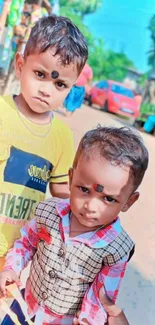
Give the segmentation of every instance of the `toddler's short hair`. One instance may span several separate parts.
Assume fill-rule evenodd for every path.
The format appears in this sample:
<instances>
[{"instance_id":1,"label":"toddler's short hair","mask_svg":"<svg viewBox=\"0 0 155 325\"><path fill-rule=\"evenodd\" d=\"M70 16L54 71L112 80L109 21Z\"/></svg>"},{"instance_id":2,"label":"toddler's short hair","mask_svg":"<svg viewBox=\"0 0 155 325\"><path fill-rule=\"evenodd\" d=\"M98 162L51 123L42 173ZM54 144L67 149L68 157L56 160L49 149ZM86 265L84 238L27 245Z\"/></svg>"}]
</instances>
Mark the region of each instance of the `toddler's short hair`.
<instances>
[{"instance_id":1,"label":"toddler's short hair","mask_svg":"<svg viewBox=\"0 0 155 325\"><path fill-rule=\"evenodd\" d=\"M78 27L74 25L70 19L61 16L51 15L52 16L45 17L38 20L32 29L24 51L24 57L34 54L45 52L49 48L56 48L55 55L60 55L60 60L61 64L65 66L71 63L77 63L77 69L79 75L84 66L88 57L88 49L85 38L78 28Z\"/></svg>"},{"instance_id":2,"label":"toddler's short hair","mask_svg":"<svg viewBox=\"0 0 155 325\"><path fill-rule=\"evenodd\" d=\"M73 164L74 169L78 164L79 159L81 155L91 158L94 154L96 155L98 154L106 159L115 165L124 166L130 167L132 179L133 179L134 190L136 190L142 181L146 170L148 166L148 152L144 144L142 139L138 133L129 128L125 127L118 128L116 127L103 127L99 126L97 128L87 132L82 139L77 150Z\"/></svg>"}]
</instances>

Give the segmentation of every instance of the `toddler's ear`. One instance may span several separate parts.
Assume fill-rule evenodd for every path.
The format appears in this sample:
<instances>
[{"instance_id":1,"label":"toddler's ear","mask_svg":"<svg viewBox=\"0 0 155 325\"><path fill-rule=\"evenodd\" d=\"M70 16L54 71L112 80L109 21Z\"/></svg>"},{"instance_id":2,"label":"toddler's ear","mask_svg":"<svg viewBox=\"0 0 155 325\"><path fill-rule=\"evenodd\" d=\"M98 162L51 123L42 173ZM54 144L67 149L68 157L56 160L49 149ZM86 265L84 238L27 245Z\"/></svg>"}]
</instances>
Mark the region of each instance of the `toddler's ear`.
<instances>
[{"instance_id":1,"label":"toddler's ear","mask_svg":"<svg viewBox=\"0 0 155 325\"><path fill-rule=\"evenodd\" d=\"M22 54L18 52L17 53L15 57L15 67L16 77L20 79L20 77L24 63L24 58Z\"/></svg>"},{"instance_id":2,"label":"toddler's ear","mask_svg":"<svg viewBox=\"0 0 155 325\"><path fill-rule=\"evenodd\" d=\"M139 192L135 192L132 194L131 195L128 200L124 206L121 211L124 212L126 212L138 199L140 195Z\"/></svg>"}]
</instances>

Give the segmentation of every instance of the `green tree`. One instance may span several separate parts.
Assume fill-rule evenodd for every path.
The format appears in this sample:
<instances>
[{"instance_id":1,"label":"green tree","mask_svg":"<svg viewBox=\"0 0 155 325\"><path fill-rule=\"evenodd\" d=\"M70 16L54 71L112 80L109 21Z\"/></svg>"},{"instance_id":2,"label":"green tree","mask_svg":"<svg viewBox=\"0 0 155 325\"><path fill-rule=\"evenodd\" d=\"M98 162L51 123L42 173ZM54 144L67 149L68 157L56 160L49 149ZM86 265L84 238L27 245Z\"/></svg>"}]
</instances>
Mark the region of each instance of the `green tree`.
<instances>
[{"instance_id":1,"label":"green tree","mask_svg":"<svg viewBox=\"0 0 155 325\"><path fill-rule=\"evenodd\" d=\"M126 74L126 68L134 68L134 65L132 61L128 59L128 57L123 53L116 53L111 50L108 50L104 48L104 44L103 40L100 40L100 39L95 42L93 46L89 48L89 62L93 69L94 73L94 78L98 80L103 79L112 79L120 82L125 78Z\"/></svg>"},{"instance_id":2,"label":"green tree","mask_svg":"<svg viewBox=\"0 0 155 325\"><path fill-rule=\"evenodd\" d=\"M151 34L152 45L150 51L149 50L148 54L149 52L148 61L149 67L150 65L152 69L155 73L155 15L153 15L150 21L148 28Z\"/></svg>"},{"instance_id":3,"label":"green tree","mask_svg":"<svg viewBox=\"0 0 155 325\"><path fill-rule=\"evenodd\" d=\"M67 6L70 10L72 12L77 14L82 18L85 16L83 15L89 14L94 12L101 6L102 2L102 0L67 0L60 0L60 8L67 8Z\"/></svg>"},{"instance_id":4,"label":"green tree","mask_svg":"<svg viewBox=\"0 0 155 325\"><path fill-rule=\"evenodd\" d=\"M102 2L99 0L87 0L83 1L75 0L60 0L60 14L70 18L79 28L86 38L89 50L89 55L88 62L93 70L95 80L106 79L113 79L118 81L122 81L126 74L126 70L123 68L131 67L129 68L134 68L133 64L127 57L124 53L116 53L111 50L105 49L104 45L104 41L101 39L95 39L92 34L89 30L87 26L83 22L83 18L87 13L94 12Z\"/></svg>"},{"instance_id":5,"label":"green tree","mask_svg":"<svg viewBox=\"0 0 155 325\"><path fill-rule=\"evenodd\" d=\"M93 46L94 40L94 38L92 34L89 30L87 26L83 23L81 16L75 13L76 12L72 10L69 4L69 2L67 6L60 6L60 14L66 17L69 17L74 23L81 31L85 37L87 41L88 47L91 46ZM65 3L65 0L61 0L64 1Z\"/></svg>"}]
</instances>

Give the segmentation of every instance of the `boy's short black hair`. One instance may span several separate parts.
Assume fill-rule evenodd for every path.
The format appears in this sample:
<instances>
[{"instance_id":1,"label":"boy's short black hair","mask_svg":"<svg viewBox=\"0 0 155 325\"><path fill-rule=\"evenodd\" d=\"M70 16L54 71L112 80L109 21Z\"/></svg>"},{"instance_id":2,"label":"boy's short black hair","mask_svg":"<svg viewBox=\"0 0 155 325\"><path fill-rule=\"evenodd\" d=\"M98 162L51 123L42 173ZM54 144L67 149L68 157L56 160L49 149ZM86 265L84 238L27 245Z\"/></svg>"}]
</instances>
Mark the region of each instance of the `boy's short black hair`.
<instances>
[{"instance_id":1,"label":"boy's short black hair","mask_svg":"<svg viewBox=\"0 0 155 325\"><path fill-rule=\"evenodd\" d=\"M44 52L51 47L56 49L55 54L60 56L60 62L65 66L71 63L76 63L77 67L78 75L83 68L88 57L88 49L85 38L78 28L78 27L73 24L70 19L61 16L51 15L50 16L39 19L32 29L24 51L24 57L28 56L32 54L40 53Z\"/></svg>"},{"instance_id":2,"label":"boy's short black hair","mask_svg":"<svg viewBox=\"0 0 155 325\"><path fill-rule=\"evenodd\" d=\"M77 167L80 156L83 155L91 158L93 154L98 154L103 157L109 161L113 164L121 166L126 166L130 167L131 175L133 179L134 191L136 190L142 181L146 170L148 166L148 152L144 144L142 139L138 133L129 128L123 127L119 128L115 127L103 127L99 126L97 128L87 132L82 139L77 150L73 164L73 168Z\"/></svg>"}]
</instances>

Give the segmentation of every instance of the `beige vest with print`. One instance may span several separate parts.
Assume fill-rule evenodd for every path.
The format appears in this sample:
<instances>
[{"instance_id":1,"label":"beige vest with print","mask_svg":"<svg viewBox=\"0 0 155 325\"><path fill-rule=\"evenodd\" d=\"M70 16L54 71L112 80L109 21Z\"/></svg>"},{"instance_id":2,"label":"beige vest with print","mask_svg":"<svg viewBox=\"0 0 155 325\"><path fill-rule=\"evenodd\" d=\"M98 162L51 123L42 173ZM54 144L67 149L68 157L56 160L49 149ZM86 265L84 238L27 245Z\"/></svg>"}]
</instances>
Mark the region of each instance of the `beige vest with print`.
<instances>
[{"instance_id":1,"label":"beige vest with print","mask_svg":"<svg viewBox=\"0 0 155 325\"><path fill-rule=\"evenodd\" d=\"M40 241L38 245L37 251L33 259L29 278L32 293L40 305L43 303L51 310L51 312L62 315L74 315L80 309L84 295L98 273L105 264L111 266L119 262L123 257L131 252L134 246L134 243L123 229L119 236L110 244L103 248L98 249L87 246L83 243L78 243L78 245L65 245L60 235L59 226L60 218L56 209L56 204L59 200L52 198L39 204L36 209L37 224L38 230L42 227L46 228L51 235L52 240L50 245L44 241Z\"/></svg>"}]
</instances>

